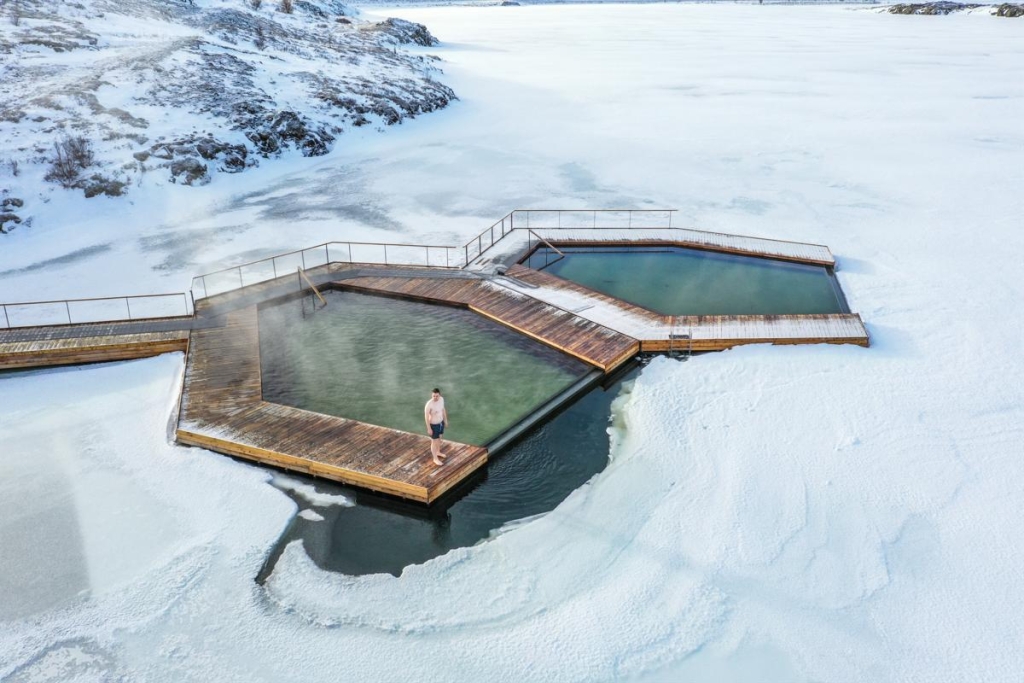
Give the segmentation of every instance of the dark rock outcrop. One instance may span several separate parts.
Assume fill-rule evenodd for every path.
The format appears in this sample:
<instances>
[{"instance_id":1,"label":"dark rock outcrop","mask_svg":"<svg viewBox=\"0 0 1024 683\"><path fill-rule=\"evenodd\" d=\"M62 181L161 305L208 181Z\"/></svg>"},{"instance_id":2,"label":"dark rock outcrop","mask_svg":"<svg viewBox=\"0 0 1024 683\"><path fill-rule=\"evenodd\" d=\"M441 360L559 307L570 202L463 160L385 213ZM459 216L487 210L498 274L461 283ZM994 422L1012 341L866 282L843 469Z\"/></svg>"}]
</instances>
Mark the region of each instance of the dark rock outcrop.
<instances>
[{"instance_id":1,"label":"dark rock outcrop","mask_svg":"<svg viewBox=\"0 0 1024 683\"><path fill-rule=\"evenodd\" d=\"M329 152L335 137L323 127L315 128L303 117L292 111L281 111L270 115L264 125L245 134L252 143L263 156L275 155L287 147L293 147L300 150L304 156L322 156Z\"/></svg>"},{"instance_id":2,"label":"dark rock outcrop","mask_svg":"<svg viewBox=\"0 0 1024 683\"><path fill-rule=\"evenodd\" d=\"M424 25L397 18L389 18L377 24L376 28L379 32L392 37L397 44L415 44L428 47L437 45L439 42Z\"/></svg>"},{"instance_id":3,"label":"dark rock outcrop","mask_svg":"<svg viewBox=\"0 0 1024 683\"><path fill-rule=\"evenodd\" d=\"M982 6L979 4L966 4L957 2L943 1L938 2L897 4L889 7L888 12L893 14L914 15L947 15L952 13L976 8Z\"/></svg>"},{"instance_id":4,"label":"dark rock outcrop","mask_svg":"<svg viewBox=\"0 0 1024 683\"><path fill-rule=\"evenodd\" d=\"M171 178L172 182L180 182L185 185L202 185L207 183L211 180L208 174L208 166L195 158L189 157L188 158L176 159L170 163L170 168Z\"/></svg>"},{"instance_id":5,"label":"dark rock outcrop","mask_svg":"<svg viewBox=\"0 0 1024 683\"><path fill-rule=\"evenodd\" d=\"M1018 18L1024 16L1024 4L1003 3L996 7L993 13L996 16L1014 18Z\"/></svg>"}]
</instances>

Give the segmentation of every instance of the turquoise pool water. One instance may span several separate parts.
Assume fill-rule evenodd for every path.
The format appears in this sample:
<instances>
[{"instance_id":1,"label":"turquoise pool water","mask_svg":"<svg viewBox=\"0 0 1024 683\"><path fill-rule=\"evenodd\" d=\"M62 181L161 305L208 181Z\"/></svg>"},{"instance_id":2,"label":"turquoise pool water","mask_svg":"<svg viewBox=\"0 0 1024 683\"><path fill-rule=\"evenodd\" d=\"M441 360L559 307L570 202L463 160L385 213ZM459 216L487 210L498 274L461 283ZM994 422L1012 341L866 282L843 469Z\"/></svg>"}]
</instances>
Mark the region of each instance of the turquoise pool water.
<instances>
[{"instance_id":1,"label":"turquoise pool water","mask_svg":"<svg viewBox=\"0 0 1024 683\"><path fill-rule=\"evenodd\" d=\"M539 248L523 263L664 315L762 315L844 313L849 311L833 272L829 268L770 259L667 246L633 247L567 247L558 247L565 255L564 259L547 247Z\"/></svg>"},{"instance_id":2,"label":"turquoise pool water","mask_svg":"<svg viewBox=\"0 0 1024 683\"><path fill-rule=\"evenodd\" d=\"M422 410L434 386L442 389L451 422L445 436L451 440L484 446L590 372L589 366L467 310L342 291L326 291L327 306L314 310L308 297L262 307L259 314L260 346L264 400L416 433L426 433Z\"/></svg>"}]
</instances>

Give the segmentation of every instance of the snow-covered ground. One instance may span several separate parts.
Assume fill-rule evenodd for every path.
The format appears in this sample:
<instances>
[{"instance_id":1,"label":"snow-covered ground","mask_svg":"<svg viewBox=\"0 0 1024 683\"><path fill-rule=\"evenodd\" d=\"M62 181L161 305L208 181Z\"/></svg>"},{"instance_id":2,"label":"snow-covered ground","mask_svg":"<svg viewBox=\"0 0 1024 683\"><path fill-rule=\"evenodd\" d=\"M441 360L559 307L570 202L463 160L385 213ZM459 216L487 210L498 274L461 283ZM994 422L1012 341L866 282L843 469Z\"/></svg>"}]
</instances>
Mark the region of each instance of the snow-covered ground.
<instances>
[{"instance_id":1,"label":"snow-covered ground","mask_svg":"<svg viewBox=\"0 0 1024 683\"><path fill-rule=\"evenodd\" d=\"M1024 24L980 14L917 18L842 8L714 5L586 6L403 9L387 12L424 23L441 39L446 80L462 101L381 134L365 130L320 161L296 158L197 188L175 187L129 206L114 199L51 201L82 223L2 235L0 299L115 293L182 289L195 268L332 238L458 241L516 206L675 206L694 227L829 244L846 294L869 325L873 347L757 347L650 365L618 405L611 465L551 513L394 576L343 577L319 571L296 544L286 550L264 590L251 581L295 507L261 469L168 442L181 369L180 355L98 367L8 374L0 382L0 680L485 680L1016 681L1024 667L1024 548L1016 525L1024 516L1024 318L1019 264L1024 258L1024 130Z\"/></svg>"}]
</instances>

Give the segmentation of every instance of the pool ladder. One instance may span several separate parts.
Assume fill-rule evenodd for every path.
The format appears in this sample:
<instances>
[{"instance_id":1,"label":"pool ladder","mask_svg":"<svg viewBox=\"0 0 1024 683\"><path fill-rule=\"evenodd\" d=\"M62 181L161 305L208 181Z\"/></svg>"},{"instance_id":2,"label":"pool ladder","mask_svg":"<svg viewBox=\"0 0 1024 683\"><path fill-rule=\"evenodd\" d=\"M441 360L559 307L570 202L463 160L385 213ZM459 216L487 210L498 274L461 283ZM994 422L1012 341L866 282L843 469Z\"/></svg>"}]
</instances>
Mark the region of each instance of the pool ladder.
<instances>
[{"instance_id":1,"label":"pool ladder","mask_svg":"<svg viewBox=\"0 0 1024 683\"><path fill-rule=\"evenodd\" d=\"M688 360L692 355L692 330L689 330L685 333L670 333L668 343L668 353L669 357L676 358L684 361ZM679 341L680 347L676 346ZM682 345L685 341L685 346Z\"/></svg>"},{"instance_id":2,"label":"pool ladder","mask_svg":"<svg viewBox=\"0 0 1024 683\"><path fill-rule=\"evenodd\" d=\"M304 291L303 280L311 291L312 312L317 311L317 299L319 299L322 307L326 307L327 302L316 286L305 272L301 266L297 266L297 271L298 281L300 291ZM305 298L303 298L302 308L303 318L306 314L305 303Z\"/></svg>"}]
</instances>

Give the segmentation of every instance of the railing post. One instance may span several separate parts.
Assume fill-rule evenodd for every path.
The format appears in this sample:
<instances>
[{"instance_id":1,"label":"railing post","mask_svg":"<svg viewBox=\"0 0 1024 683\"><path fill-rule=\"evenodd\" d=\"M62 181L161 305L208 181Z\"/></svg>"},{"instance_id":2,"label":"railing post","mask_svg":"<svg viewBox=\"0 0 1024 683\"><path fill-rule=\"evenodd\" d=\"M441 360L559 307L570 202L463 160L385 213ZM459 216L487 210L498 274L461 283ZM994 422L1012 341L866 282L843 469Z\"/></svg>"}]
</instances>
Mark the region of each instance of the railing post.
<instances>
[{"instance_id":1,"label":"railing post","mask_svg":"<svg viewBox=\"0 0 1024 683\"><path fill-rule=\"evenodd\" d=\"M6 327L10 330L10 323L7 311L6 305L3 305L3 309L5 318Z\"/></svg>"},{"instance_id":2,"label":"railing post","mask_svg":"<svg viewBox=\"0 0 1024 683\"><path fill-rule=\"evenodd\" d=\"M463 267L468 267L469 263L468 252L468 242L464 247L465 253L464 258L465 262Z\"/></svg>"},{"instance_id":3,"label":"railing post","mask_svg":"<svg viewBox=\"0 0 1024 683\"><path fill-rule=\"evenodd\" d=\"M388 265L387 254L387 245L386 242L383 246L384 250L384 265Z\"/></svg>"},{"instance_id":4,"label":"railing post","mask_svg":"<svg viewBox=\"0 0 1024 683\"><path fill-rule=\"evenodd\" d=\"M132 321L132 314L130 308L130 302L128 297L125 297L127 312L128 310L128 319Z\"/></svg>"},{"instance_id":5,"label":"railing post","mask_svg":"<svg viewBox=\"0 0 1024 683\"><path fill-rule=\"evenodd\" d=\"M446 263L446 268L450 268L450 249L447 247L445 247Z\"/></svg>"},{"instance_id":6,"label":"railing post","mask_svg":"<svg viewBox=\"0 0 1024 683\"><path fill-rule=\"evenodd\" d=\"M191 300L192 310L192 315L194 318L195 314L195 303L194 294L191 288L189 291L189 295Z\"/></svg>"},{"instance_id":7,"label":"railing post","mask_svg":"<svg viewBox=\"0 0 1024 683\"><path fill-rule=\"evenodd\" d=\"M240 284L240 288L245 286L244 285L244 281L243 279L241 266L239 266L238 269Z\"/></svg>"},{"instance_id":8,"label":"railing post","mask_svg":"<svg viewBox=\"0 0 1024 683\"><path fill-rule=\"evenodd\" d=\"M67 300L64 301L66 308L66 310L68 318L68 325L72 324L72 320L70 312L69 304Z\"/></svg>"},{"instance_id":9,"label":"railing post","mask_svg":"<svg viewBox=\"0 0 1024 683\"><path fill-rule=\"evenodd\" d=\"M302 269L305 270L306 268L305 260L304 255L304 250L300 251L300 255L302 264Z\"/></svg>"},{"instance_id":10,"label":"railing post","mask_svg":"<svg viewBox=\"0 0 1024 683\"><path fill-rule=\"evenodd\" d=\"M429 252L429 246L425 246L425 252L426 266L430 267Z\"/></svg>"},{"instance_id":11,"label":"railing post","mask_svg":"<svg viewBox=\"0 0 1024 683\"><path fill-rule=\"evenodd\" d=\"M353 263L352 256L352 248L351 242L347 243L349 255L349 264Z\"/></svg>"},{"instance_id":12,"label":"railing post","mask_svg":"<svg viewBox=\"0 0 1024 683\"><path fill-rule=\"evenodd\" d=\"M272 257L271 259L274 276L275 280L277 278L276 261L276 257Z\"/></svg>"},{"instance_id":13,"label":"railing post","mask_svg":"<svg viewBox=\"0 0 1024 683\"><path fill-rule=\"evenodd\" d=\"M329 267L330 262L329 253L329 243L325 243L324 247L325 249L325 265L328 266L328 271L330 270Z\"/></svg>"}]
</instances>

